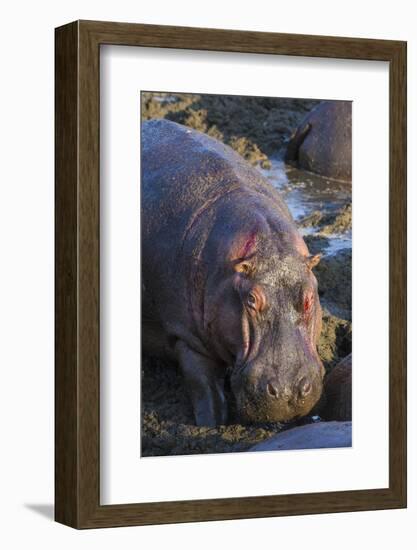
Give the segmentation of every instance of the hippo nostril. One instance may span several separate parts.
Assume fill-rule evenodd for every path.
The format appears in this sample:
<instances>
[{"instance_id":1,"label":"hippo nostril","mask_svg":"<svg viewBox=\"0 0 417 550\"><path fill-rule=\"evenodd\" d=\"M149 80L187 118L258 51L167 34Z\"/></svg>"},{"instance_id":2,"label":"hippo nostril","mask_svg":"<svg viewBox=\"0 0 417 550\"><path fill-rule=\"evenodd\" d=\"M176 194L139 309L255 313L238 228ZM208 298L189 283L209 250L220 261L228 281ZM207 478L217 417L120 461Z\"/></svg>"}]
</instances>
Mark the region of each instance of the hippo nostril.
<instances>
[{"instance_id":1,"label":"hippo nostril","mask_svg":"<svg viewBox=\"0 0 417 550\"><path fill-rule=\"evenodd\" d=\"M267 391L269 395L275 398L279 397L278 396L278 391L276 387L269 383L267 385Z\"/></svg>"},{"instance_id":2,"label":"hippo nostril","mask_svg":"<svg viewBox=\"0 0 417 550\"><path fill-rule=\"evenodd\" d=\"M305 398L311 391L312 389L312 385L310 381L305 377L300 380L299 387L298 386L299 395L301 398Z\"/></svg>"}]
</instances>

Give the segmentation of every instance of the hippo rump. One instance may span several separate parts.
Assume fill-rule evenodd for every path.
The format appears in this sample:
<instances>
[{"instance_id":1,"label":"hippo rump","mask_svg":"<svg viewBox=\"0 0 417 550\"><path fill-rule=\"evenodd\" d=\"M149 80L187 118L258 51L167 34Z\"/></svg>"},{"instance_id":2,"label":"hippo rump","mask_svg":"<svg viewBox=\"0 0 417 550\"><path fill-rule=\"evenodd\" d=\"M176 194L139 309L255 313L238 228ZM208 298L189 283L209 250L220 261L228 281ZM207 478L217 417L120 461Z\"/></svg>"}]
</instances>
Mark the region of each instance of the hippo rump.
<instances>
[{"instance_id":1,"label":"hippo rump","mask_svg":"<svg viewBox=\"0 0 417 550\"><path fill-rule=\"evenodd\" d=\"M350 181L352 177L352 105L350 101L323 101L308 113L290 139L286 153L285 160L289 163L306 170L328 177L339 180Z\"/></svg>"},{"instance_id":2,"label":"hippo rump","mask_svg":"<svg viewBox=\"0 0 417 550\"><path fill-rule=\"evenodd\" d=\"M229 147L206 135L167 120L153 120L143 123L141 135L141 231L142 289L142 341L144 351L152 355L174 359L179 363L192 404L197 425L212 426L227 423L228 405L225 393L225 379L230 385L232 398L240 422L285 421L308 414L321 395L324 370L315 347L321 330L321 311L313 269L320 256L311 256L278 192L253 168Z\"/></svg>"}]
</instances>

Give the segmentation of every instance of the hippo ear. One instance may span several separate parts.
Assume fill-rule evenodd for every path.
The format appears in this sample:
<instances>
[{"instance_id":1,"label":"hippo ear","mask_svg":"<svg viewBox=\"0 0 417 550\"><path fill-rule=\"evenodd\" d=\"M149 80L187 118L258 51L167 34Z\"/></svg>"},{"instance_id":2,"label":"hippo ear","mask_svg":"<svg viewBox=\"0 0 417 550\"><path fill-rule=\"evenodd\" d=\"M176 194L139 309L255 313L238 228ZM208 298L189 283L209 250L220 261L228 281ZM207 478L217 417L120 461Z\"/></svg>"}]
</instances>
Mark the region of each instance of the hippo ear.
<instances>
[{"instance_id":1,"label":"hippo ear","mask_svg":"<svg viewBox=\"0 0 417 550\"><path fill-rule=\"evenodd\" d=\"M253 260L256 252L257 244L257 231L253 231L246 234L240 235L233 241L229 251L229 259L231 262L235 271L249 274L253 269Z\"/></svg>"},{"instance_id":2,"label":"hippo ear","mask_svg":"<svg viewBox=\"0 0 417 550\"><path fill-rule=\"evenodd\" d=\"M247 260L242 260L244 261L234 263L234 270L238 273L243 273L247 275L249 275L254 272L254 268L253 263Z\"/></svg>"},{"instance_id":3,"label":"hippo ear","mask_svg":"<svg viewBox=\"0 0 417 550\"><path fill-rule=\"evenodd\" d=\"M308 268L312 270L313 268L317 266L320 261L322 257L322 254L315 254L317 255L307 257L306 260L306 264Z\"/></svg>"}]
</instances>

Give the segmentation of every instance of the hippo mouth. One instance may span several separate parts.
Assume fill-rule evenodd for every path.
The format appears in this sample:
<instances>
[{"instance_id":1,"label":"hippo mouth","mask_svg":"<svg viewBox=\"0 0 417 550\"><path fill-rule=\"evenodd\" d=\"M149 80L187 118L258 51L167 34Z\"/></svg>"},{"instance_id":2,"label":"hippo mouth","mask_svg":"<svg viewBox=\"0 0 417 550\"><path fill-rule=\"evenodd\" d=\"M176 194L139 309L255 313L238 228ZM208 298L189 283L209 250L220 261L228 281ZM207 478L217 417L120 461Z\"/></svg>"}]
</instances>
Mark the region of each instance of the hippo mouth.
<instances>
[{"instance_id":1,"label":"hippo mouth","mask_svg":"<svg viewBox=\"0 0 417 550\"><path fill-rule=\"evenodd\" d=\"M251 361L247 361L233 368L230 373L230 388L234 399L237 417L244 424L254 424L274 422L284 423L293 421L308 415L318 402L322 394L323 385L319 370L310 377L300 373L290 386L272 382L273 379L277 380L276 375L272 380L269 374L264 372L265 368L261 362L257 364Z\"/></svg>"},{"instance_id":2,"label":"hippo mouth","mask_svg":"<svg viewBox=\"0 0 417 550\"><path fill-rule=\"evenodd\" d=\"M272 406L263 399L248 399L244 401L238 400L237 406L237 410L240 421L244 424L252 424L273 423L277 422L285 424L295 421L309 414L319 400L320 396L319 391L317 397L309 400L302 405L293 402L283 403L276 406Z\"/></svg>"}]
</instances>

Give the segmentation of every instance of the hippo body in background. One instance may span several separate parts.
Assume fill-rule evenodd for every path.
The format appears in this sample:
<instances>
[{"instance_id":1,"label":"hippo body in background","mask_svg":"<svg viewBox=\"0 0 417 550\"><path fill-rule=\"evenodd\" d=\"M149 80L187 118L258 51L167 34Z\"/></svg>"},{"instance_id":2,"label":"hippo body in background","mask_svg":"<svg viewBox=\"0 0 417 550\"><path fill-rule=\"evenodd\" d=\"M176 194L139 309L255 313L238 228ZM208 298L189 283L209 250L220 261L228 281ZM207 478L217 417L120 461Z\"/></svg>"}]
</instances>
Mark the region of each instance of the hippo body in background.
<instances>
[{"instance_id":1,"label":"hippo body in background","mask_svg":"<svg viewBox=\"0 0 417 550\"><path fill-rule=\"evenodd\" d=\"M309 424L284 431L256 445L249 449L251 451L267 451L290 450L316 449L325 448L343 448L352 446L352 422L334 422L322 422Z\"/></svg>"},{"instance_id":2,"label":"hippo body in background","mask_svg":"<svg viewBox=\"0 0 417 550\"><path fill-rule=\"evenodd\" d=\"M352 354L349 354L336 365L324 379L324 394L323 399L324 403L323 408L320 412L320 416L326 420L330 420L343 421L352 420Z\"/></svg>"},{"instance_id":3,"label":"hippo body in background","mask_svg":"<svg viewBox=\"0 0 417 550\"><path fill-rule=\"evenodd\" d=\"M285 159L289 163L306 170L335 179L349 181L352 177L352 103L348 101L323 101L312 110L304 119L289 141Z\"/></svg>"},{"instance_id":4,"label":"hippo body in background","mask_svg":"<svg viewBox=\"0 0 417 550\"><path fill-rule=\"evenodd\" d=\"M144 351L153 355L173 358L179 363L192 404L197 425L214 425L226 423L228 407L224 392L225 377L229 377L238 415L243 422L288 420L308 413L321 396L324 370L315 348L321 330L321 309L317 292L317 282L311 270L320 258L311 256L278 192L253 168L231 149L214 139L178 124L164 120L152 120L141 125L141 233L142 287L142 340Z\"/></svg>"}]
</instances>

